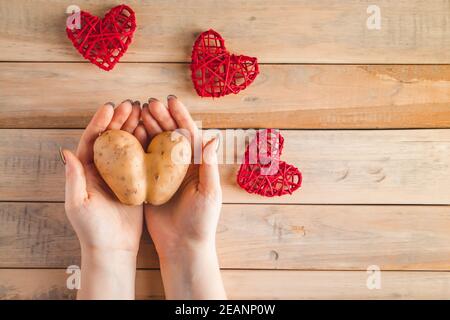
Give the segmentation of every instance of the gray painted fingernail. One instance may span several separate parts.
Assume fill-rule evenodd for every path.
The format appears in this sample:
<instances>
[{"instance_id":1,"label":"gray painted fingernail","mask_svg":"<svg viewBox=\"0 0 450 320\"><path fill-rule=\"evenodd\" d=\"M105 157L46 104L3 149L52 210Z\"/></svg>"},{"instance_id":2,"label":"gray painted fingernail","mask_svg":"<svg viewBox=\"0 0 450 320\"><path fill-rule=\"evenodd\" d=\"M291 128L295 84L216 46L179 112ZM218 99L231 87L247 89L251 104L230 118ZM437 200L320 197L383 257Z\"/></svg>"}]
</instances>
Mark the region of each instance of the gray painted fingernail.
<instances>
[{"instance_id":1,"label":"gray painted fingernail","mask_svg":"<svg viewBox=\"0 0 450 320\"><path fill-rule=\"evenodd\" d=\"M148 99L148 101L149 103L154 102L158 102L159 100L155 98L152 97Z\"/></svg>"},{"instance_id":2,"label":"gray painted fingernail","mask_svg":"<svg viewBox=\"0 0 450 320\"><path fill-rule=\"evenodd\" d=\"M123 101L122 101L121 105L122 104L126 102L130 102L128 103L133 104L133 101L131 99L127 99Z\"/></svg>"},{"instance_id":3,"label":"gray painted fingernail","mask_svg":"<svg viewBox=\"0 0 450 320\"><path fill-rule=\"evenodd\" d=\"M62 150L62 147L59 147L59 153L61 162L65 165L66 165L66 160L64 154Z\"/></svg>"},{"instance_id":4,"label":"gray painted fingernail","mask_svg":"<svg viewBox=\"0 0 450 320\"><path fill-rule=\"evenodd\" d=\"M105 105L109 105L113 107L114 109L115 105L113 102L106 102Z\"/></svg>"},{"instance_id":5,"label":"gray painted fingernail","mask_svg":"<svg viewBox=\"0 0 450 320\"><path fill-rule=\"evenodd\" d=\"M167 96L167 100L173 99L177 99L177 96L176 96L172 94L171 94Z\"/></svg>"}]
</instances>

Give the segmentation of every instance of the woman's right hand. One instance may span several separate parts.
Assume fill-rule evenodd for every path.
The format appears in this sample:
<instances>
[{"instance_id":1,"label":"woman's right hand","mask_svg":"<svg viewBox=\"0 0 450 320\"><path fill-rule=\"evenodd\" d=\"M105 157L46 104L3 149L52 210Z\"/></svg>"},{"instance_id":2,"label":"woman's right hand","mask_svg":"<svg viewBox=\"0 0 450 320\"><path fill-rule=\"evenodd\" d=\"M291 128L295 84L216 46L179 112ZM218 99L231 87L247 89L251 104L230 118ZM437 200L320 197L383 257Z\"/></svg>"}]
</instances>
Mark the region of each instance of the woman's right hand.
<instances>
[{"instance_id":1,"label":"woman's right hand","mask_svg":"<svg viewBox=\"0 0 450 320\"><path fill-rule=\"evenodd\" d=\"M78 298L85 299L107 299L134 298L134 288L136 261L143 225L143 206L128 206L120 203L100 176L93 162L93 145L96 138L104 131L110 129L118 129L128 131L141 140L146 136L145 129L139 125L140 107L136 102L133 106L129 101L124 101L115 109L109 103L99 108L82 135L75 155L70 150L62 150L65 162L66 176L65 208L68 217L80 241L83 279L81 288L78 293Z\"/></svg>"}]
</instances>

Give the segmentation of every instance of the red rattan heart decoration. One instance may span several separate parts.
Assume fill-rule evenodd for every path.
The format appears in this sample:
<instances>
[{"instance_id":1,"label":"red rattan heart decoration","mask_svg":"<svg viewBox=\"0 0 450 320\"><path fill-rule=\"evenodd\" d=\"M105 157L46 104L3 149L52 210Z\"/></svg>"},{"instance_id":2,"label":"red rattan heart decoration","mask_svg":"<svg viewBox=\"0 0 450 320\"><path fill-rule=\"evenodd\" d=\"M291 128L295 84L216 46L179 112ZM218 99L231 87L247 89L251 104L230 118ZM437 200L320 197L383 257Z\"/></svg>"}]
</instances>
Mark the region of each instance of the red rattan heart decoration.
<instances>
[{"instance_id":1,"label":"red rattan heart decoration","mask_svg":"<svg viewBox=\"0 0 450 320\"><path fill-rule=\"evenodd\" d=\"M291 194L301 186L302 180L302 174L296 167L288 164L280 159L284 143L284 139L279 132L273 129L258 130L255 138L248 146L245 152L243 161L237 175L237 184L249 193L255 193L266 197L281 196L287 194Z\"/></svg>"},{"instance_id":2,"label":"red rattan heart decoration","mask_svg":"<svg viewBox=\"0 0 450 320\"><path fill-rule=\"evenodd\" d=\"M136 28L135 12L129 7L125 5L120 5L113 8L101 19L86 12L80 11L81 29L70 29L66 27L67 34L76 49L80 52L83 57L104 70L108 71L112 69L127 50L130 43L131 43L133 34Z\"/></svg>"},{"instance_id":3,"label":"red rattan heart decoration","mask_svg":"<svg viewBox=\"0 0 450 320\"><path fill-rule=\"evenodd\" d=\"M257 58L240 55L230 54L225 47L225 41L218 33L213 30L209 30L200 34L193 45L191 67L193 84L199 96L204 97L221 97L232 93L236 94L251 84L259 73L259 68Z\"/></svg>"}]
</instances>

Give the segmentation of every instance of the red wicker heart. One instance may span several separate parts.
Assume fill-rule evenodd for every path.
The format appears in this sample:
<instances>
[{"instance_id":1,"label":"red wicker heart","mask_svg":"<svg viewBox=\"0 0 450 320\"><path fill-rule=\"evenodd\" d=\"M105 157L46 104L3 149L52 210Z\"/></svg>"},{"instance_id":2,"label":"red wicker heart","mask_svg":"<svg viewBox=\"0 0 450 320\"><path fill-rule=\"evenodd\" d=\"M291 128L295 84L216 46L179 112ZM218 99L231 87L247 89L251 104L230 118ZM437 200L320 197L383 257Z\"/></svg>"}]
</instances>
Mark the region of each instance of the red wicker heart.
<instances>
[{"instance_id":1,"label":"red wicker heart","mask_svg":"<svg viewBox=\"0 0 450 320\"><path fill-rule=\"evenodd\" d=\"M199 96L204 97L221 97L232 93L236 94L251 84L259 73L259 68L257 58L240 55L230 54L225 47L225 41L218 33L213 30L209 30L199 35L194 44L192 52L192 61L191 65L192 79L195 88Z\"/></svg>"},{"instance_id":2,"label":"red wicker heart","mask_svg":"<svg viewBox=\"0 0 450 320\"><path fill-rule=\"evenodd\" d=\"M70 29L66 27L67 36L72 42L75 48L80 52L83 57L107 72L113 68L127 50L130 43L131 43L133 34L136 28L135 12L129 7L125 5L120 5L113 8L101 19L81 10L80 16L81 24L81 29Z\"/></svg>"},{"instance_id":3,"label":"red wicker heart","mask_svg":"<svg viewBox=\"0 0 450 320\"><path fill-rule=\"evenodd\" d=\"M298 168L288 164L280 159L284 143L284 139L278 131L272 129L258 130L254 140L250 143L245 152L243 161L237 175L237 184L249 193L255 193L266 197L281 196L287 194L291 194L301 186L302 180L302 175Z\"/></svg>"}]
</instances>

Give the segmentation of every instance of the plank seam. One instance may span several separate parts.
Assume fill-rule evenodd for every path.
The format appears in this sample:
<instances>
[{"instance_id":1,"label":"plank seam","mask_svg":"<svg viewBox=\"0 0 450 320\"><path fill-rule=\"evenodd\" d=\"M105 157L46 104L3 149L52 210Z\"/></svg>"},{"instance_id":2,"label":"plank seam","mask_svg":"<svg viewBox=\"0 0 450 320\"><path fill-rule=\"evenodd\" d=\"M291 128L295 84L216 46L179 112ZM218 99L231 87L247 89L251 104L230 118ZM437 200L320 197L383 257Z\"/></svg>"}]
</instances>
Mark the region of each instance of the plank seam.
<instances>
[{"instance_id":1,"label":"plank seam","mask_svg":"<svg viewBox=\"0 0 450 320\"><path fill-rule=\"evenodd\" d=\"M367 269L266 269L238 268L220 268L221 271L263 271L272 271L305 272L367 272ZM450 273L450 269L403 269L405 270L397 269L381 269L380 272L399 273L414 273L418 272L429 273ZM66 270L66 268L60 267L0 267L0 271L5 270ZM160 268L136 268L136 270L141 271L160 271Z\"/></svg>"},{"instance_id":2,"label":"plank seam","mask_svg":"<svg viewBox=\"0 0 450 320\"><path fill-rule=\"evenodd\" d=\"M306 62L301 62L297 63L287 62L286 63L280 62L259 62L258 65L266 65L270 66L274 65L293 66L304 65L311 66L309 65L326 66L340 66L338 65L347 66L450 66L450 63L328 63ZM87 61L65 60L45 61L40 60L36 61L28 60L0 60L0 63L22 63L57 64L68 63L73 64L77 63L82 64L91 64ZM186 61L122 61L118 64L184 64L188 65L192 62Z\"/></svg>"},{"instance_id":3,"label":"plank seam","mask_svg":"<svg viewBox=\"0 0 450 320\"><path fill-rule=\"evenodd\" d=\"M450 207L450 203L448 204L413 204L393 203L395 204L387 203L379 203L375 204L367 203L308 203L281 203L273 202L275 203L265 202L257 202L253 203L243 202L223 202L223 204L230 205L263 205L272 206L276 205L291 206L401 206L424 207L430 206L435 207ZM0 200L0 204L4 203L7 204L22 204L20 203L29 204L38 203L47 204L64 204L65 201L38 200Z\"/></svg>"}]
</instances>

